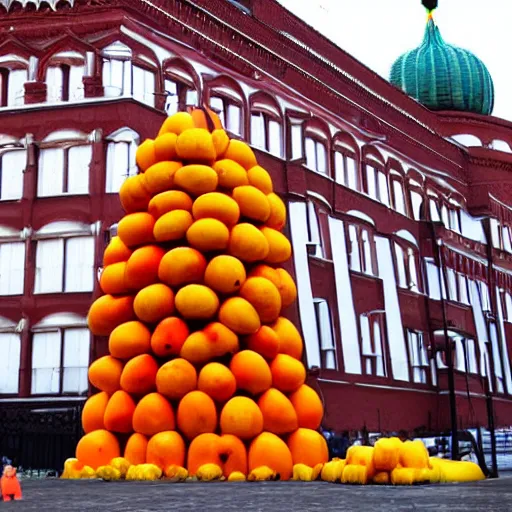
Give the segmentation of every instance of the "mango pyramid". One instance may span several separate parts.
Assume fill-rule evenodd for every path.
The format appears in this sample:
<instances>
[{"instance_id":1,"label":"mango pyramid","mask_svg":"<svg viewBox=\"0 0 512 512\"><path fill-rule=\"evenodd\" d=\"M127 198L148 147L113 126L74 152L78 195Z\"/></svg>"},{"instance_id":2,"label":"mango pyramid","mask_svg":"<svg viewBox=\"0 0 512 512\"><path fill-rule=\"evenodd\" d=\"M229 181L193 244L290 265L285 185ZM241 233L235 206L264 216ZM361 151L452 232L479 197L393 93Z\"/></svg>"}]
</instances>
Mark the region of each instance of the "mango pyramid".
<instances>
[{"instance_id":1,"label":"mango pyramid","mask_svg":"<svg viewBox=\"0 0 512 512\"><path fill-rule=\"evenodd\" d=\"M294 325L281 314L296 300L297 290L291 275L280 266L291 257L291 244L281 231L286 223L286 206L274 191L269 173L258 165L255 155L246 143L228 137L216 114L204 108L175 114L165 120L155 140L145 140L136 153L140 173L125 180L119 197L126 214L118 225L118 232L106 249L100 283L104 295L93 303L87 319L92 334L109 337L109 354L93 362L89 370L90 383L101 392L90 397L84 407L82 422L86 435L78 442L75 461L95 470L122 456L132 465L150 464L169 474L170 468L185 467L193 477L203 465L213 464L221 468L224 478L248 475L253 470L264 467L285 480L291 478L295 463L313 467L328 461L328 448L318 429L323 415L323 405L316 392L305 384L306 371L302 362L303 340Z\"/></svg>"}]
</instances>

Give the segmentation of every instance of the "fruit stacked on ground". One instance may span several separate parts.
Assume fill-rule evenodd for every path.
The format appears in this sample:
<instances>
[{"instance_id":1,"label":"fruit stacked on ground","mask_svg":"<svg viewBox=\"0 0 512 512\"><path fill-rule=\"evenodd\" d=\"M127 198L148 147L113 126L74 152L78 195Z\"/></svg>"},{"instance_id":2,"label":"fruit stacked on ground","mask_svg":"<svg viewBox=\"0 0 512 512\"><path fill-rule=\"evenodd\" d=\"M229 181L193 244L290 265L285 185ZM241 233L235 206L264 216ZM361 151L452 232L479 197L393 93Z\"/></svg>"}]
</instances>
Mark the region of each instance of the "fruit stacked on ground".
<instances>
[{"instance_id":1,"label":"fruit stacked on ground","mask_svg":"<svg viewBox=\"0 0 512 512\"><path fill-rule=\"evenodd\" d=\"M281 267L291 256L291 244L282 232L286 222L286 206L274 190L270 174L258 164L252 149L243 142L228 137L215 114L204 108L166 118L156 139L143 141L136 154L140 173L125 180L119 197L126 214L118 223L118 232L106 249L100 283L104 295L94 302L87 318L92 334L109 337L109 354L93 362L89 370L90 383L100 391L89 398L83 410L83 428L86 433L76 448L78 462L95 470L122 456L132 465L151 464L165 472L172 467L184 467L192 477L205 464L220 466L223 476L238 479L261 467L285 480L291 478L294 464L317 465L328 461L327 445L319 430L324 408L316 392L305 384L306 372L303 363L303 341L296 327L284 315L298 293L291 275Z\"/></svg>"}]
</instances>

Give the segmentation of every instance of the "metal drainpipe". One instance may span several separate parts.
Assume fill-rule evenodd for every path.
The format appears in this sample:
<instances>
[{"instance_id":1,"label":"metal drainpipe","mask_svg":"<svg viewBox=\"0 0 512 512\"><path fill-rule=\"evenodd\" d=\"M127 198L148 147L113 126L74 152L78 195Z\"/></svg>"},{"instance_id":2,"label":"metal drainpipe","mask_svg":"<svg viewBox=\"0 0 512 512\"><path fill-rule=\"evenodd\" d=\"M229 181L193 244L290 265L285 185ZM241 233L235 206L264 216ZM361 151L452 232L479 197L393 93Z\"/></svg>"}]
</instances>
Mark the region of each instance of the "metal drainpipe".
<instances>
[{"instance_id":1,"label":"metal drainpipe","mask_svg":"<svg viewBox=\"0 0 512 512\"><path fill-rule=\"evenodd\" d=\"M439 284L441 296L441 300L443 324L443 328L445 339L446 360L448 369L449 402L450 408L451 433L452 437L451 448L451 456L452 460L459 460L458 434L457 417L457 409L455 392L454 373L452 351L449 340L448 333L446 306L443 290L447 291L448 287L443 287L443 282L445 271L442 259L441 249L442 241L437 242L436 227L434 222L430 222L432 236L439 268Z\"/></svg>"},{"instance_id":2,"label":"metal drainpipe","mask_svg":"<svg viewBox=\"0 0 512 512\"><path fill-rule=\"evenodd\" d=\"M492 356L489 359L489 368L491 375L485 379L485 386L488 427L491 439L491 454L492 468L490 478L498 478L497 455L494 416L494 410L493 395L490 389L489 383L489 379L494 380L495 375L494 358L494 352L488 318L486 318L486 329ZM489 294L490 300L491 314L496 320L495 295L495 290L493 272L493 243L490 218L484 218L483 223L484 232L487 240L486 248L489 279ZM498 336L498 350L503 369L504 368L500 350L501 336L500 330L496 327L496 332Z\"/></svg>"}]
</instances>

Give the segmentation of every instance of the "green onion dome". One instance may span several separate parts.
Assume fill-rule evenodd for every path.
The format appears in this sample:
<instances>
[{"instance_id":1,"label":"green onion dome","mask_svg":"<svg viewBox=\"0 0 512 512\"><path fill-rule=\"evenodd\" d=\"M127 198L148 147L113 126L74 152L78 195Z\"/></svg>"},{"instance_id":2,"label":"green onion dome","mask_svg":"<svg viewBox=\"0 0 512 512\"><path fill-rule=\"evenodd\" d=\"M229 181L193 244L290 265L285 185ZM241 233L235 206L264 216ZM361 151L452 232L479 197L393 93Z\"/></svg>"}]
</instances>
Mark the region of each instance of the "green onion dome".
<instances>
[{"instance_id":1,"label":"green onion dome","mask_svg":"<svg viewBox=\"0 0 512 512\"><path fill-rule=\"evenodd\" d=\"M494 88L491 76L485 65L471 52L446 43L443 39L430 11L423 41L420 46L400 56L392 66L390 74L390 82L431 110L450 110L470 112L485 115L490 115L493 109L494 101Z\"/></svg>"}]
</instances>

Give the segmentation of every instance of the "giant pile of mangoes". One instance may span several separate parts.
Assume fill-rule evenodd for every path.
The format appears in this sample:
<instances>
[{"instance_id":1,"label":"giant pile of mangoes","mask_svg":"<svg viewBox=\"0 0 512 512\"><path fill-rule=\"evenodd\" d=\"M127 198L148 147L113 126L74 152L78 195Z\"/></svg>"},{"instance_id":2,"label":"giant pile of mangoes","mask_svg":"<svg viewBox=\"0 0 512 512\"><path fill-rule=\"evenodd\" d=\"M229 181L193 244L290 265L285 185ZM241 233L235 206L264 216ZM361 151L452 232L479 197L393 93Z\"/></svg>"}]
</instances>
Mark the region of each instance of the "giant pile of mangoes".
<instances>
[{"instance_id":1,"label":"giant pile of mangoes","mask_svg":"<svg viewBox=\"0 0 512 512\"><path fill-rule=\"evenodd\" d=\"M409 464L397 455L385 467L377 463L372 447L352 447L346 461L328 461L328 447L319 431L324 409L318 394L305 383L306 371L302 362L304 343L298 330L284 315L284 310L296 300L297 290L291 275L280 266L291 257L291 244L281 231L286 223L286 206L274 191L269 173L259 165L251 148L243 142L228 137L215 114L206 108L178 113L165 120L156 139L143 141L136 156L140 173L125 180L119 198L126 214L119 222L118 231L105 250L100 284L103 295L92 304L87 319L92 334L108 337L109 354L91 363L88 380L99 391L86 401L81 419L85 434L76 447L76 458L66 461L63 477L144 480L226 479L231 481L284 479L408 483L410 479L440 481L429 461ZM423 470L420 475L393 477L399 459L402 467Z\"/></svg>"}]
</instances>

